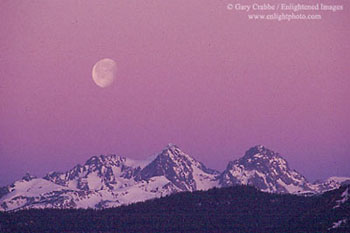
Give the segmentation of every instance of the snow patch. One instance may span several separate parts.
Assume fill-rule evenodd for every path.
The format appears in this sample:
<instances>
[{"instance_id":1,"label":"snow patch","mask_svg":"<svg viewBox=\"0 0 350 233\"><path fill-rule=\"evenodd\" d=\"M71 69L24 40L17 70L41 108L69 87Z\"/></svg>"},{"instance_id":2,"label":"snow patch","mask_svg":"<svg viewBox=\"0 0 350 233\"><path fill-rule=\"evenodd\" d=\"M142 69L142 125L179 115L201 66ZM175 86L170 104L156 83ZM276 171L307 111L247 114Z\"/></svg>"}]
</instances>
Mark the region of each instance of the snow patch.
<instances>
[{"instance_id":1,"label":"snow patch","mask_svg":"<svg viewBox=\"0 0 350 233\"><path fill-rule=\"evenodd\" d=\"M342 194L342 196L341 194L342 199L336 201L337 205L333 207L333 209L338 208L342 205L340 204L342 204L348 201L349 199L350 194L349 193L349 188L347 188Z\"/></svg>"},{"instance_id":2,"label":"snow patch","mask_svg":"<svg viewBox=\"0 0 350 233\"><path fill-rule=\"evenodd\" d=\"M303 192L305 190L301 187L293 184L286 185L288 184L284 183L281 179L278 179L277 182L289 192L287 193L296 194Z\"/></svg>"},{"instance_id":3,"label":"snow patch","mask_svg":"<svg viewBox=\"0 0 350 233\"><path fill-rule=\"evenodd\" d=\"M350 177L338 177L334 176L329 178L325 181L328 182L336 182L340 184L344 182L349 181L350 183Z\"/></svg>"},{"instance_id":4,"label":"snow patch","mask_svg":"<svg viewBox=\"0 0 350 233\"><path fill-rule=\"evenodd\" d=\"M125 166L126 164L127 166L135 168L140 167L142 170L145 167L156 158L157 155L154 155L144 160L137 160L129 159L127 158L125 162Z\"/></svg>"},{"instance_id":5,"label":"snow patch","mask_svg":"<svg viewBox=\"0 0 350 233\"><path fill-rule=\"evenodd\" d=\"M211 174L205 173L200 169L195 166L192 167L193 171L193 177L196 183L196 186L197 190L207 190L214 187L218 187L219 185L219 181L216 176L215 174Z\"/></svg>"},{"instance_id":6,"label":"snow patch","mask_svg":"<svg viewBox=\"0 0 350 233\"><path fill-rule=\"evenodd\" d=\"M328 228L328 230L339 228L342 224L346 224L347 223L347 219L344 219L340 220L336 222L334 222L332 227Z\"/></svg>"},{"instance_id":7,"label":"snow patch","mask_svg":"<svg viewBox=\"0 0 350 233\"><path fill-rule=\"evenodd\" d=\"M259 153L256 154L252 156L255 158L264 158L264 155L263 155Z\"/></svg>"}]
</instances>

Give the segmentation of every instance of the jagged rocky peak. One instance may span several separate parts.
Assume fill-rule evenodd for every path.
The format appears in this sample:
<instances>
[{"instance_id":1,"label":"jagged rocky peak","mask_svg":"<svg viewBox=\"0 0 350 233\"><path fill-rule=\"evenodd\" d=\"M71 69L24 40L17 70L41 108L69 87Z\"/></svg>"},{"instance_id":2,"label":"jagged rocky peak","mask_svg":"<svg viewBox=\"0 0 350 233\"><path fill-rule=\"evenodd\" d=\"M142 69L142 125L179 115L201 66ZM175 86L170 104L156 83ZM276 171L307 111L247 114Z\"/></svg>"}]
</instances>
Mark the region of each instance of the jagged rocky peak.
<instances>
[{"instance_id":1,"label":"jagged rocky peak","mask_svg":"<svg viewBox=\"0 0 350 233\"><path fill-rule=\"evenodd\" d=\"M175 162L175 165L188 164L186 165L192 166L192 165L201 169L205 170L209 173L216 173L216 171L205 167L202 163L198 161L186 153L182 151L179 147L172 143L169 143L156 158L156 160L163 161L171 161Z\"/></svg>"},{"instance_id":2,"label":"jagged rocky peak","mask_svg":"<svg viewBox=\"0 0 350 233\"><path fill-rule=\"evenodd\" d=\"M184 191L190 191L197 190L197 186L200 181L196 180L197 175L203 177L209 176L215 174L215 171L207 168L201 163L197 161L193 158L187 154L181 151L180 148L173 144L168 144L158 155L155 159L142 170L136 180L147 180L153 177L160 176L165 176L169 180L175 184L178 188Z\"/></svg>"},{"instance_id":3,"label":"jagged rocky peak","mask_svg":"<svg viewBox=\"0 0 350 233\"><path fill-rule=\"evenodd\" d=\"M168 144L157 156L156 158L141 171L141 178L146 180L152 177L157 176L165 175L169 173L170 172L174 172L174 168L182 165L183 168L188 169L188 165L190 165L190 161L188 160L189 156L184 154L176 145L172 144Z\"/></svg>"},{"instance_id":4,"label":"jagged rocky peak","mask_svg":"<svg viewBox=\"0 0 350 233\"><path fill-rule=\"evenodd\" d=\"M287 161L278 153L275 152L269 149L262 145L258 145L249 149L245 154L239 161L240 163L244 165L248 168L258 168L263 171L266 172L270 171L272 167L279 170L288 170L289 168Z\"/></svg>"},{"instance_id":5,"label":"jagged rocky peak","mask_svg":"<svg viewBox=\"0 0 350 233\"><path fill-rule=\"evenodd\" d=\"M255 158L264 159L271 159L275 157L283 158L279 155L279 154L273 151L262 145L255 145L257 146L252 147L248 150L246 152L244 156L243 155L243 159L251 159Z\"/></svg>"},{"instance_id":6,"label":"jagged rocky peak","mask_svg":"<svg viewBox=\"0 0 350 233\"><path fill-rule=\"evenodd\" d=\"M176 145L172 143L169 143L162 151L158 156L164 156L169 157L174 159L179 156L182 157L192 158L190 156L182 152L180 148Z\"/></svg>"},{"instance_id":7,"label":"jagged rocky peak","mask_svg":"<svg viewBox=\"0 0 350 233\"><path fill-rule=\"evenodd\" d=\"M261 145L257 145L249 149L242 158L230 162L224 172L222 173L220 183L224 186L228 186L236 184L242 184L251 185L263 191L285 193L294 193L311 192L312 190L311 186L301 174L294 170L290 169L286 160L277 153Z\"/></svg>"},{"instance_id":8,"label":"jagged rocky peak","mask_svg":"<svg viewBox=\"0 0 350 233\"><path fill-rule=\"evenodd\" d=\"M182 166L190 166L194 164L198 165L199 163L193 158L187 154L185 153L177 146L174 144L170 143L160 152L152 163L154 163L158 164L160 168L165 168L168 166L175 166L173 167Z\"/></svg>"},{"instance_id":9,"label":"jagged rocky peak","mask_svg":"<svg viewBox=\"0 0 350 233\"><path fill-rule=\"evenodd\" d=\"M26 172L26 173L22 178L23 181L29 181L36 178L38 177L32 175L28 172Z\"/></svg>"},{"instance_id":10,"label":"jagged rocky peak","mask_svg":"<svg viewBox=\"0 0 350 233\"><path fill-rule=\"evenodd\" d=\"M134 177L138 174L141 169L138 165L138 161L130 160L124 157L114 154L106 155L93 156L86 161L84 165L79 164L68 171L64 173L56 172L50 173L43 178L57 184L68 187L73 187L82 190L87 190L114 189L124 184L122 179L130 179Z\"/></svg>"},{"instance_id":11,"label":"jagged rocky peak","mask_svg":"<svg viewBox=\"0 0 350 233\"><path fill-rule=\"evenodd\" d=\"M118 155L112 154L108 154L110 155L105 155L93 156L88 160L86 161L85 165L93 166L110 165L115 165L119 166L120 164L125 163L126 159L127 158Z\"/></svg>"},{"instance_id":12,"label":"jagged rocky peak","mask_svg":"<svg viewBox=\"0 0 350 233\"><path fill-rule=\"evenodd\" d=\"M169 143L162 151L159 156L168 156L172 158L174 158L178 156L180 156L191 157L182 152L180 148L176 145L171 143Z\"/></svg>"},{"instance_id":13,"label":"jagged rocky peak","mask_svg":"<svg viewBox=\"0 0 350 233\"><path fill-rule=\"evenodd\" d=\"M121 170L121 172L125 172L127 169L127 174L122 175L125 176L129 178L134 175L135 171L141 170L145 165L145 161L140 161L129 159L125 157L113 154L108 155L93 156L84 164L83 168L88 170L89 172L96 171L100 171L100 173L105 173L103 172L107 169L117 168Z\"/></svg>"}]
</instances>

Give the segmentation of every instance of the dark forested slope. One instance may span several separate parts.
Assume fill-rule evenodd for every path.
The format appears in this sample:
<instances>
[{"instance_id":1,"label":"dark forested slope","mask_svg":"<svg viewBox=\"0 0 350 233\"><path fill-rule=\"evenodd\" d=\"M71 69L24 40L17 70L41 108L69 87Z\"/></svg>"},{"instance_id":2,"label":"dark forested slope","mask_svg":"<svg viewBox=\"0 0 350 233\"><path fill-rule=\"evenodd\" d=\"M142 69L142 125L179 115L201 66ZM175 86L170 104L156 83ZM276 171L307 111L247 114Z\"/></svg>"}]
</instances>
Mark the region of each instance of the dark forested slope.
<instances>
[{"instance_id":1,"label":"dark forested slope","mask_svg":"<svg viewBox=\"0 0 350 233\"><path fill-rule=\"evenodd\" d=\"M65 231L82 232L96 231L111 232L309 232L321 232L330 231L349 232L350 210L349 190L350 186L344 186L339 189L328 192L321 195L308 197L285 194L272 194L261 192L252 187L244 186L236 186L225 188L215 188L208 191L184 192L153 200L121 207L101 210L65 209L46 209L40 210L34 209L8 213L0 212L0 232L61 232Z\"/></svg>"}]
</instances>

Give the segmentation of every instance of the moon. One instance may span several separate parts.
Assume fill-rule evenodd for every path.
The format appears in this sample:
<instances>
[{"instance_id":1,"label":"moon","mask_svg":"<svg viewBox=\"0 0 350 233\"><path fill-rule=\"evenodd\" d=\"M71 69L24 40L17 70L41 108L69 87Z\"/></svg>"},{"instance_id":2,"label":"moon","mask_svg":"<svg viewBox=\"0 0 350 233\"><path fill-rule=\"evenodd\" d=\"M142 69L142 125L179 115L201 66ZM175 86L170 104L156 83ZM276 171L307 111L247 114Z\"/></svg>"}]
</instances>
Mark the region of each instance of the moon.
<instances>
[{"instance_id":1,"label":"moon","mask_svg":"<svg viewBox=\"0 0 350 233\"><path fill-rule=\"evenodd\" d=\"M107 58L106 58L99 60L93 67L92 72L92 76L93 80L98 87L104 88L109 86L114 82L117 70L117 66L115 61L111 59Z\"/></svg>"}]
</instances>

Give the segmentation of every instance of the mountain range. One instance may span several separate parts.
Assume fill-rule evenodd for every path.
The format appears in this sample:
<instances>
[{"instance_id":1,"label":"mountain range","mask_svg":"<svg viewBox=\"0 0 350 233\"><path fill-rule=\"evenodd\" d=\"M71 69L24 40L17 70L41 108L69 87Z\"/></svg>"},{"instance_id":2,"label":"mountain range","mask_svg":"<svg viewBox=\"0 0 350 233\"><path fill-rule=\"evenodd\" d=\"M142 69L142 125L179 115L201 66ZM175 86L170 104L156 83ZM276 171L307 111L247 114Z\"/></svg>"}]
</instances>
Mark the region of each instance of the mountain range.
<instances>
[{"instance_id":1,"label":"mountain range","mask_svg":"<svg viewBox=\"0 0 350 233\"><path fill-rule=\"evenodd\" d=\"M94 156L87 160L84 165L78 165L65 172L51 172L42 178L38 178L27 174L21 179L8 186L0 188L0 211L10 211L35 208L93 208L100 209L119 206L164 196L174 193L186 191L208 190L214 187L225 187L237 185L247 185L252 186L264 192L275 193L286 193L304 195L318 194L338 188L344 184L350 184L350 177L332 177L323 182L309 183L305 177L298 172L290 168L286 160L279 154L261 145L255 146L249 149L242 158L229 162L225 170L221 172L208 168L203 164L181 150L175 144L170 144L158 154L143 161L134 160L116 155L106 155Z\"/></svg>"}]
</instances>

